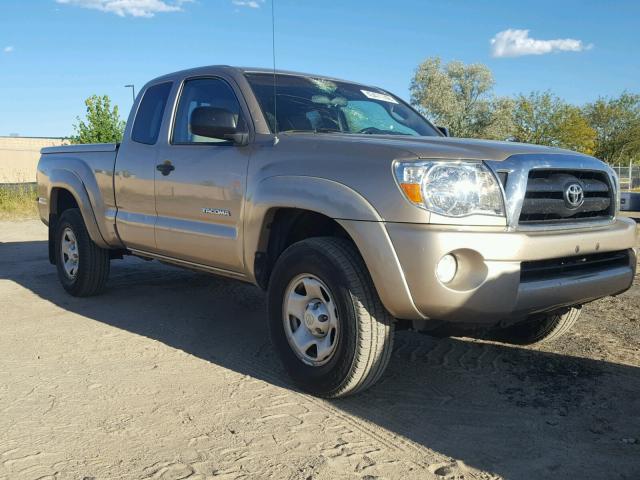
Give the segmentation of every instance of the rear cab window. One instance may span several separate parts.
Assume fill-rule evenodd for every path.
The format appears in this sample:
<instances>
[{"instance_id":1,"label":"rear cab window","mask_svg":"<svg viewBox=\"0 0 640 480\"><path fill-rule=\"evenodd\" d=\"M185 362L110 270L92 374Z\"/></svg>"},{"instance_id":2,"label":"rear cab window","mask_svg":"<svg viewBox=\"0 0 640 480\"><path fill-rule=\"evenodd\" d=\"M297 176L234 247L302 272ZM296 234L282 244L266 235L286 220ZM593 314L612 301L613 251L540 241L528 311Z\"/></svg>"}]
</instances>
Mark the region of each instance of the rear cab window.
<instances>
[{"instance_id":1,"label":"rear cab window","mask_svg":"<svg viewBox=\"0 0 640 480\"><path fill-rule=\"evenodd\" d=\"M166 82L149 87L145 92L136 115L132 131L131 137L133 141L149 145L154 145L157 141L166 105L172 86L172 82Z\"/></svg>"}]
</instances>

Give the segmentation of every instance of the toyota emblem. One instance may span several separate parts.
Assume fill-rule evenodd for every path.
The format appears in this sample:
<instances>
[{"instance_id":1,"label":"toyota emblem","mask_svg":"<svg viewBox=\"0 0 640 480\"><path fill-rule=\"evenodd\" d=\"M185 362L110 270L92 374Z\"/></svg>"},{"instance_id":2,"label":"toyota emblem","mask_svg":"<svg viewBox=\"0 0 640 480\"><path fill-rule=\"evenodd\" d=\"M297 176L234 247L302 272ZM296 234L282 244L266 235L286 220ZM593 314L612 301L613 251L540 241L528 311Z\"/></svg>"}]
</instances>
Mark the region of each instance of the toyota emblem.
<instances>
[{"instance_id":1,"label":"toyota emblem","mask_svg":"<svg viewBox=\"0 0 640 480\"><path fill-rule=\"evenodd\" d=\"M576 183L570 183L565 189L564 193L564 197L568 207L571 209L576 209L580 207L584 202L584 193L583 188L580 184Z\"/></svg>"}]
</instances>

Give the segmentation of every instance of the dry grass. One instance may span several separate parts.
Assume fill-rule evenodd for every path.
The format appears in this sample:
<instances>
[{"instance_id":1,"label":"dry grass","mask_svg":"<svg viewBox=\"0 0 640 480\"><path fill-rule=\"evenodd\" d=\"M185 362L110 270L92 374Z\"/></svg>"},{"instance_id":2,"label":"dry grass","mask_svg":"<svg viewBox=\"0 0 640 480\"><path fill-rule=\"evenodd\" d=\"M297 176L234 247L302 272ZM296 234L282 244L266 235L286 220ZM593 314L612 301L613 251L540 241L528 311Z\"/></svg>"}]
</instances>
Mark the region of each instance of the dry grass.
<instances>
[{"instance_id":1,"label":"dry grass","mask_svg":"<svg viewBox=\"0 0 640 480\"><path fill-rule=\"evenodd\" d=\"M36 201L36 187L32 184L15 184L13 185L0 185L0 219L12 219L37 218L38 213Z\"/></svg>"}]
</instances>

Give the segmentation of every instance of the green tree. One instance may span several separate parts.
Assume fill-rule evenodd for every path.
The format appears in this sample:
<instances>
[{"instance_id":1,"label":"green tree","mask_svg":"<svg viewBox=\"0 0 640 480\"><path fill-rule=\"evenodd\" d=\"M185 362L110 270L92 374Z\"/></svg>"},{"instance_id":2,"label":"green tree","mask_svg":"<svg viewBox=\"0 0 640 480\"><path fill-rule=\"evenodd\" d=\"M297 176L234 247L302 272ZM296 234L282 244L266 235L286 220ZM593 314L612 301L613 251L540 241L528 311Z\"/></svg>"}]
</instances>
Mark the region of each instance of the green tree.
<instances>
[{"instance_id":1,"label":"green tree","mask_svg":"<svg viewBox=\"0 0 640 480\"><path fill-rule=\"evenodd\" d=\"M78 124L74 125L75 134L72 138L72 142L77 144L98 143L117 143L121 141L126 123L120 118L117 106L111 107L111 99L106 95L103 96L93 95L85 100L86 110L86 122L77 117Z\"/></svg>"},{"instance_id":2,"label":"green tree","mask_svg":"<svg viewBox=\"0 0 640 480\"><path fill-rule=\"evenodd\" d=\"M595 152L597 157L610 163L627 162L634 159L640 162L640 144L637 139L640 132L640 95L623 92L618 98L600 98L584 107L584 113L592 128L596 131L597 137Z\"/></svg>"},{"instance_id":3,"label":"green tree","mask_svg":"<svg viewBox=\"0 0 640 480\"><path fill-rule=\"evenodd\" d=\"M482 134L482 138L501 140L508 140L513 138L514 130L514 124L513 113L515 106L515 99L504 97L493 99L492 106L492 121Z\"/></svg>"},{"instance_id":4,"label":"green tree","mask_svg":"<svg viewBox=\"0 0 640 480\"><path fill-rule=\"evenodd\" d=\"M519 142L546 145L555 145L555 131L554 122L564 104L560 99L549 92L533 92L528 95L519 95L515 101L513 113L514 129L513 134L514 140Z\"/></svg>"},{"instance_id":5,"label":"green tree","mask_svg":"<svg viewBox=\"0 0 640 480\"><path fill-rule=\"evenodd\" d=\"M548 92L534 92L528 95L520 95L515 101L513 113L514 132L513 136L514 140L521 142L565 148L588 154L593 154L596 146L596 133L580 109L568 104L558 97Z\"/></svg>"},{"instance_id":6,"label":"green tree","mask_svg":"<svg viewBox=\"0 0 640 480\"><path fill-rule=\"evenodd\" d=\"M437 125L448 127L454 136L467 137L504 138L509 136L510 126L509 115L505 115L507 99L496 99L492 92L494 81L492 73L486 65L480 64L466 65L458 60L444 65L439 57L430 57L417 67L411 83L411 101L414 106Z\"/></svg>"},{"instance_id":7,"label":"green tree","mask_svg":"<svg viewBox=\"0 0 640 480\"><path fill-rule=\"evenodd\" d=\"M640 94L624 92L617 98L602 98L581 108L571 105L549 92L536 92L511 98L499 98L493 95L494 80L491 70L483 64L467 65L458 61L443 63L439 57L430 57L418 66L411 81L411 103L422 113L437 125L448 127L454 136L507 140L566 148L595 156L610 163L640 162Z\"/></svg>"},{"instance_id":8,"label":"green tree","mask_svg":"<svg viewBox=\"0 0 640 480\"><path fill-rule=\"evenodd\" d=\"M567 105L559 111L555 119L555 135L558 146L583 153L589 155L594 155L597 142L597 133L590 125L580 108L571 105Z\"/></svg>"}]
</instances>

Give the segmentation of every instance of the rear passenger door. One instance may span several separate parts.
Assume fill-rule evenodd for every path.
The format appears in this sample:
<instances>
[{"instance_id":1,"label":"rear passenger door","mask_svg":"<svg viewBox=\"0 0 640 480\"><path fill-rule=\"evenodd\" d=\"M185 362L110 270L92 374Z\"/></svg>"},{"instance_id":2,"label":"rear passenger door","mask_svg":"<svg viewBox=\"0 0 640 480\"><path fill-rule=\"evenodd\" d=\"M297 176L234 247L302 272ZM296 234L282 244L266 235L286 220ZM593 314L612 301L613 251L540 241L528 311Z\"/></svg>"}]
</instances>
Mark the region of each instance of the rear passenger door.
<instances>
[{"instance_id":1,"label":"rear passenger door","mask_svg":"<svg viewBox=\"0 0 640 480\"><path fill-rule=\"evenodd\" d=\"M136 111L132 127L128 127L125 133L126 138L118 152L114 174L114 183L117 207L116 224L119 236L127 247L147 251L156 251L155 232L156 213L155 198L155 179L157 159L157 144L166 106L172 87L172 82L164 82L150 86L143 92Z\"/></svg>"},{"instance_id":2,"label":"rear passenger door","mask_svg":"<svg viewBox=\"0 0 640 480\"><path fill-rule=\"evenodd\" d=\"M244 268L242 241L242 218L247 168L251 147L237 147L233 142L194 135L190 129L190 117L194 109L203 106L221 108L232 112L237 125L248 131L248 111L229 81L219 77L199 77L185 80L180 91L175 114L167 143L159 148L158 164L169 166L164 170L156 170L156 207L158 216L156 224L156 240L159 253L174 258L233 272L242 272Z\"/></svg>"}]
</instances>

